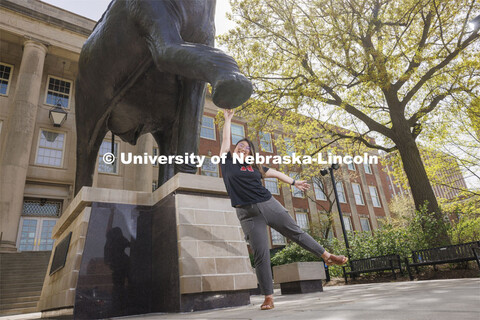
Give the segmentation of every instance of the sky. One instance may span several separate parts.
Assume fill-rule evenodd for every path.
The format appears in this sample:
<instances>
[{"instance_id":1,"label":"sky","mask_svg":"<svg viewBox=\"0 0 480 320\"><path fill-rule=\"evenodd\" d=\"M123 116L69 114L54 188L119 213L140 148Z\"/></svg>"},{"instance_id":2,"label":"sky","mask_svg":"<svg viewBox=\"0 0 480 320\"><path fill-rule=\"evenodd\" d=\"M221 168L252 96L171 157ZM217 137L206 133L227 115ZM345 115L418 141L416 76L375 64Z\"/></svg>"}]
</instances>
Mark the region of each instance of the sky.
<instances>
[{"instance_id":1,"label":"sky","mask_svg":"<svg viewBox=\"0 0 480 320\"><path fill-rule=\"evenodd\" d=\"M93 20L98 21L112 0L42 0L43 2L48 3L71 12L75 13ZM226 12L230 12L230 5L229 0L217 0L215 21L216 27L216 34L219 35L224 33L233 27L234 23L225 17Z\"/></svg>"}]
</instances>

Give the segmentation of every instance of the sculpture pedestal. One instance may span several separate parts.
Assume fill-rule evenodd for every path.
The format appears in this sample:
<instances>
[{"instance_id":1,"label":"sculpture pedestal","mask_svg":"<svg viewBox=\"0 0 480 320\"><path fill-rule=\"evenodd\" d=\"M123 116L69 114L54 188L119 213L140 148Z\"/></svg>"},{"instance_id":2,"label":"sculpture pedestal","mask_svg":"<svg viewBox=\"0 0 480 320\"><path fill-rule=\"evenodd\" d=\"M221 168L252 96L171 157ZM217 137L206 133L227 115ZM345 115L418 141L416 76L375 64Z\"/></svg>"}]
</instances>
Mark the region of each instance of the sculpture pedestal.
<instances>
[{"instance_id":1,"label":"sculpture pedestal","mask_svg":"<svg viewBox=\"0 0 480 320\"><path fill-rule=\"evenodd\" d=\"M302 293L321 292L323 291L322 280L326 279L325 270L323 262L298 262L276 266L273 267L274 281L280 284L282 294L293 294Z\"/></svg>"},{"instance_id":2,"label":"sculpture pedestal","mask_svg":"<svg viewBox=\"0 0 480 320\"><path fill-rule=\"evenodd\" d=\"M83 187L68 207L55 227L53 233L56 242L45 280L38 308L44 317L71 315L78 319L87 319L157 312L184 312L250 304L249 290L257 286L256 278L251 268L246 245L238 220L227 196L222 181L216 178L183 174L178 174L153 193Z\"/></svg>"}]
</instances>

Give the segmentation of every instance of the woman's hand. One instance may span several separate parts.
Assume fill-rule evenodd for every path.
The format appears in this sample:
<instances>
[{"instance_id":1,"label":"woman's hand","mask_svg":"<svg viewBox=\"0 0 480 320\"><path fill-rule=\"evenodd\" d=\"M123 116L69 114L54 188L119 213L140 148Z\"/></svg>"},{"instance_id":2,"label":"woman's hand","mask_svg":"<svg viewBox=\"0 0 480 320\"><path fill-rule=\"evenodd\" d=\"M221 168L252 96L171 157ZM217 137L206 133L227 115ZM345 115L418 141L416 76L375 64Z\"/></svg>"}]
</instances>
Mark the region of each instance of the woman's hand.
<instances>
[{"instance_id":1,"label":"woman's hand","mask_svg":"<svg viewBox=\"0 0 480 320\"><path fill-rule=\"evenodd\" d=\"M230 120L233 118L234 114L234 110L232 109L224 109L224 116L225 120L231 121Z\"/></svg>"},{"instance_id":2,"label":"woman's hand","mask_svg":"<svg viewBox=\"0 0 480 320\"><path fill-rule=\"evenodd\" d=\"M298 180L300 181L295 181L295 182L294 186L298 188L299 190L303 191L307 191L310 187L310 186L307 182L303 180Z\"/></svg>"}]
</instances>

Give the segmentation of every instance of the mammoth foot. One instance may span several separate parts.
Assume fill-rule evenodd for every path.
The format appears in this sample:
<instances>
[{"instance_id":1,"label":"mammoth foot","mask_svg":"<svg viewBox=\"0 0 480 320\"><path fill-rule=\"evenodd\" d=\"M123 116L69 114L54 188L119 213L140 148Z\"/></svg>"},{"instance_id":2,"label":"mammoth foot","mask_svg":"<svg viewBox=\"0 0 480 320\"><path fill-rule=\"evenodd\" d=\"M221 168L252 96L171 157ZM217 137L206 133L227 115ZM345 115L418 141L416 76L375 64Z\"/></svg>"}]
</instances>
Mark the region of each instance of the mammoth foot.
<instances>
[{"instance_id":1,"label":"mammoth foot","mask_svg":"<svg viewBox=\"0 0 480 320\"><path fill-rule=\"evenodd\" d=\"M175 164L175 173L179 172L184 173L196 174L198 168L197 167L195 164Z\"/></svg>"},{"instance_id":2,"label":"mammoth foot","mask_svg":"<svg viewBox=\"0 0 480 320\"><path fill-rule=\"evenodd\" d=\"M221 108L227 109L231 109L236 107L242 104L249 99L253 91L252 83L243 75L237 73L224 78L217 81L214 85L213 90L213 94L212 99L214 104Z\"/></svg>"}]
</instances>

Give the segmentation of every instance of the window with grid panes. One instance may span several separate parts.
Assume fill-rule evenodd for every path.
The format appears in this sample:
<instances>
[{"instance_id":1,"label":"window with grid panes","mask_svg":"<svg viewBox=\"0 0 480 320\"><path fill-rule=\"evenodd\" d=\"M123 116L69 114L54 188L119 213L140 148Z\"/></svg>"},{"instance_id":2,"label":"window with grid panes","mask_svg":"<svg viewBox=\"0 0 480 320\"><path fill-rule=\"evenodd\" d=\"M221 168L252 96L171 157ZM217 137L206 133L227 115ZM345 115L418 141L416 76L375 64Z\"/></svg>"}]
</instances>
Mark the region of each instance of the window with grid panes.
<instances>
[{"instance_id":1,"label":"window with grid panes","mask_svg":"<svg viewBox=\"0 0 480 320\"><path fill-rule=\"evenodd\" d=\"M62 205L62 201L45 200L31 199L24 199L23 206L22 215L26 216L49 217L59 217L61 212Z\"/></svg>"},{"instance_id":2,"label":"window with grid panes","mask_svg":"<svg viewBox=\"0 0 480 320\"><path fill-rule=\"evenodd\" d=\"M55 239L52 239L52 232L55 225L57 221L55 220L44 220L41 225L40 235L39 246L39 250L42 251L47 251L52 250Z\"/></svg>"},{"instance_id":3,"label":"window with grid panes","mask_svg":"<svg viewBox=\"0 0 480 320\"><path fill-rule=\"evenodd\" d=\"M302 198L303 198L303 192L301 190L294 186L291 186L292 193L293 197ZM289 176L293 179L297 180L298 178L298 174L296 173L289 173Z\"/></svg>"},{"instance_id":4,"label":"window with grid panes","mask_svg":"<svg viewBox=\"0 0 480 320\"><path fill-rule=\"evenodd\" d=\"M259 134L260 138L260 144L263 151L268 152L273 152L273 148L271 134L269 133L260 132Z\"/></svg>"},{"instance_id":5,"label":"window with grid panes","mask_svg":"<svg viewBox=\"0 0 480 320\"><path fill-rule=\"evenodd\" d=\"M374 207L381 207L381 203L378 195L377 188L374 186L369 186L370 196L371 194L372 203Z\"/></svg>"},{"instance_id":6,"label":"window with grid panes","mask_svg":"<svg viewBox=\"0 0 480 320\"><path fill-rule=\"evenodd\" d=\"M369 220L368 218L360 218L361 228L362 226L362 231L371 231Z\"/></svg>"},{"instance_id":7,"label":"window with grid panes","mask_svg":"<svg viewBox=\"0 0 480 320\"><path fill-rule=\"evenodd\" d=\"M271 232L272 242L273 245L281 245L286 244L286 240L284 236L274 229L272 228L270 228Z\"/></svg>"},{"instance_id":8,"label":"window with grid panes","mask_svg":"<svg viewBox=\"0 0 480 320\"><path fill-rule=\"evenodd\" d=\"M246 137L245 136L244 126L242 125L232 123L231 126L232 144L235 145L241 140Z\"/></svg>"},{"instance_id":9,"label":"window with grid panes","mask_svg":"<svg viewBox=\"0 0 480 320\"><path fill-rule=\"evenodd\" d=\"M265 183L265 188L269 190L270 192L271 193L276 195L280 194L278 186L278 180L275 178L266 178L264 179Z\"/></svg>"},{"instance_id":10,"label":"window with grid panes","mask_svg":"<svg viewBox=\"0 0 480 320\"><path fill-rule=\"evenodd\" d=\"M11 79L12 71L12 67L13 66L2 63L0 63L0 95L7 95L8 93L8 89Z\"/></svg>"},{"instance_id":11,"label":"window with grid panes","mask_svg":"<svg viewBox=\"0 0 480 320\"><path fill-rule=\"evenodd\" d=\"M362 194L361 186L360 185L356 183L352 183L352 188L354 193L355 201L357 205L364 205L364 200Z\"/></svg>"},{"instance_id":12,"label":"window with grid panes","mask_svg":"<svg viewBox=\"0 0 480 320\"><path fill-rule=\"evenodd\" d=\"M337 181L339 182L336 182L337 191L340 204L341 203L347 203L346 198L343 186L343 183L341 181Z\"/></svg>"},{"instance_id":13,"label":"window with grid panes","mask_svg":"<svg viewBox=\"0 0 480 320\"><path fill-rule=\"evenodd\" d=\"M347 164L348 169L352 171L356 171L355 164L352 162Z\"/></svg>"},{"instance_id":14,"label":"window with grid panes","mask_svg":"<svg viewBox=\"0 0 480 320\"><path fill-rule=\"evenodd\" d=\"M366 174L372 174L372 172L370 164L366 163L363 164L364 168Z\"/></svg>"},{"instance_id":15,"label":"window with grid panes","mask_svg":"<svg viewBox=\"0 0 480 320\"><path fill-rule=\"evenodd\" d=\"M40 134L35 163L41 165L51 166L56 167L62 167L63 157L64 142L65 134L46 130L41 130Z\"/></svg>"},{"instance_id":16,"label":"window with grid panes","mask_svg":"<svg viewBox=\"0 0 480 320\"><path fill-rule=\"evenodd\" d=\"M201 129L200 133L200 137L207 139L214 140L216 140L215 127L214 118L206 116L203 116L202 119Z\"/></svg>"},{"instance_id":17,"label":"window with grid panes","mask_svg":"<svg viewBox=\"0 0 480 320\"><path fill-rule=\"evenodd\" d=\"M351 218L348 216L343 216L344 226L345 224L345 229L348 231L353 231L352 223L351 222Z\"/></svg>"},{"instance_id":18,"label":"window with grid panes","mask_svg":"<svg viewBox=\"0 0 480 320\"><path fill-rule=\"evenodd\" d=\"M324 192L324 187L322 182L316 179L315 178L313 182L315 195L316 200L327 200L326 194Z\"/></svg>"},{"instance_id":19,"label":"window with grid panes","mask_svg":"<svg viewBox=\"0 0 480 320\"><path fill-rule=\"evenodd\" d=\"M308 217L307 213L302 213L296 212L295 215L297 223L299 227L305 230L308 230L309 228Z\"/></svg>"},{"instance_id":20,"label":"window with grid panes","mask_svg":"<svg viewBox=\"0 0 480 320\"><path fill-rule=\"evenodd\" d=\"M159 148L155 147L154 146L152 152L153 154L154 159L155 157L159 156ZM158 161L155 161L153 165L155 167L159 166L158 165Z\"/></svg>"},{"instance_id":21,"label":"window with grid panes","mask_svg":"<svg viewBox=\"0 0 480 320\"><path fill-rule=\"evenodd\" d=\"M201 168L201 175L208 176L217 177L219 176L218 169L218 164L213 164L210 157L205 157L205 160Z\"/></svg>"},{"instance_id":22,"label":"window with grid panes","mask_svg":"<svg viewBox=\"0 0 480 320\"><path fill-rule=\"evenodd\" d=\"M294 143L292 139L293 138L287 137L285 138L286 154L291 157L292 157L293 153L295 153L295 148Z\"/></svg>"},{"instance_id":23,"label":"window with grid panes","mask_svg":"<svg viewBox=\"0 0 480 320\"><path fill-rule=\"evenodd\" d=\"M103 160L103 155L106 153L111 153L112 151L112 146L111 141L104 140L101 145L99 151L99 161L98 172L103 173L110 173L114 174L118 173L118 144L116 141L114 144L114 150L113 154L114 154L116 160L111 164L105 163Z\"/></svg>"},{"instance_id":24,"label":"window with grid panes","mask_svg":"<svg viewBox=\"0 0 480 320\"><path fill-rule=\"evenodd\" d=\"M37 225L39 223L39 219L26 219L22 221L21 232L21 239L19 245L19 250L22 251L30 251L34 250Z\"/></svg>"},{"instance_id":25,"label":"window with grid panes","mask_svg":"<svg viewBox=\"0 0 480 320\"><path fill-rule=\"evenodd\" d=\"M69 100L71 88L71 81L64 80L50 76L49 75L48 82L47 92L46 99L46 104L54 106L58 104L65 108L69 108Z\"/></svg>"}]
</instances>

